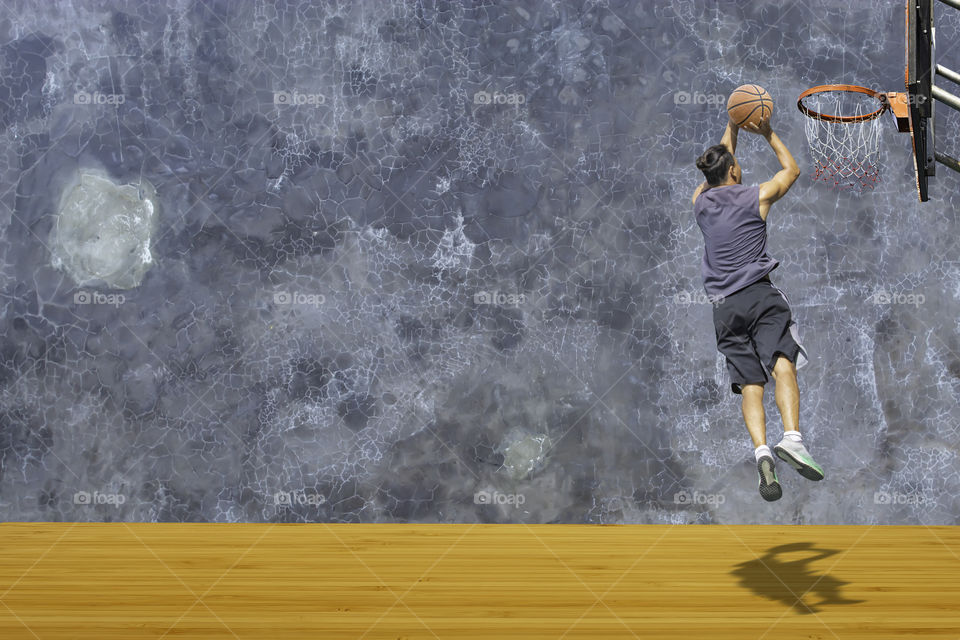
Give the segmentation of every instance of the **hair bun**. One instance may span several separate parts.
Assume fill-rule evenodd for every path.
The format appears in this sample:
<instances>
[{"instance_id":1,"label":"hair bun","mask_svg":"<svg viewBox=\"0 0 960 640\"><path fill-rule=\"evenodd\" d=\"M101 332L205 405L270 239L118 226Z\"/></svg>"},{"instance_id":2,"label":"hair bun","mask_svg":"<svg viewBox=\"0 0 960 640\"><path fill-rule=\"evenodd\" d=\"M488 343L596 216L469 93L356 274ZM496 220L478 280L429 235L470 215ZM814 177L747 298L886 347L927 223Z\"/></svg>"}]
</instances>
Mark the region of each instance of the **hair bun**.
<instances>
[{"instance_id":1,"label":"hair bun","mask_svg":"<svg viewBox=\"0 0 960 640\"><path fill-rule=\"evenodd\" d=\"M724 182L730 167L734 164L735 160L732 154L726 146L722 144L716 144L706 149L703 153L696 161L696 168L703 172L707 182L710 186L715 186Z\"/></svg>"}]
</instances>

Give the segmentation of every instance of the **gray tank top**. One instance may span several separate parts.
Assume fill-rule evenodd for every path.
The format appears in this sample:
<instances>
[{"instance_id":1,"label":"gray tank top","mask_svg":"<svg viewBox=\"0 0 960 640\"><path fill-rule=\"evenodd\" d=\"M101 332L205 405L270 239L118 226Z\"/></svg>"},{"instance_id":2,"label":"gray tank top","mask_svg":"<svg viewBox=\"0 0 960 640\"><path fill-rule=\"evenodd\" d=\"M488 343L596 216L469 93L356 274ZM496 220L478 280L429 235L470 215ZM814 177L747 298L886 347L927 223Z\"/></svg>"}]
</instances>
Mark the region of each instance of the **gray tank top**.
<instances>
[{"instance_id":1,"label":"gray tank top","mask_svg":"<svg viewBox=\"0 0 960 640\"><path fill-rule=\"evenodd\" d=\"M766 221L759 216L759 186L734 185L708 188L699 195L694 205L696 219L704 238L705 249L701 267L701 273L706 293L712 296L727 296L755 282L779 266L779 262L766 253Z\"/></svg>"}]
</instances>

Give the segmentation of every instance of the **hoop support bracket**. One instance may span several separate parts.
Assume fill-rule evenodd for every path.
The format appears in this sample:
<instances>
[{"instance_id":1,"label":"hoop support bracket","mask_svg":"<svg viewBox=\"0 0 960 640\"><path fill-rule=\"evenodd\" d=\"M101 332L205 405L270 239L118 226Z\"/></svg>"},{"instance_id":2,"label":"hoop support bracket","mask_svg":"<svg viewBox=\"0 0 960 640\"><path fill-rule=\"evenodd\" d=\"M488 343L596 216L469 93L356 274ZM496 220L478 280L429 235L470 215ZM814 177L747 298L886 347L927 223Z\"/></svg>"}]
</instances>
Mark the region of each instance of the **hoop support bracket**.
<instances>
[{"instance_id":1,"label":"hoop support bracket","mask_svg":"<svg viewBox=\"0 0 960 640\"><path fill-rule=\"evenodd\" d=\"M909 113L908 94L904 92L889 92L881 94L888 105L896 120L898 132L905 133L910 133Z\"/></svg>"}]
</instances>

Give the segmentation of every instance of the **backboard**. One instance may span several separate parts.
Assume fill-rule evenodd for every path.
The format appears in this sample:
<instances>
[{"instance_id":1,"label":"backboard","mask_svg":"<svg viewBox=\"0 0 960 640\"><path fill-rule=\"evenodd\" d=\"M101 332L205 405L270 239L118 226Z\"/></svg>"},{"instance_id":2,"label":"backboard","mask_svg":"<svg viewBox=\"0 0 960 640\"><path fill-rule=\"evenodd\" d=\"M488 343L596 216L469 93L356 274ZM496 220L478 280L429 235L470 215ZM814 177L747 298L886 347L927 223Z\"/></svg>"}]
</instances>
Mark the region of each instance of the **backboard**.
<instances>
[{"instance_id":1,"label":"backboard","mask_svg":"<svg viewBox=\"0 0 960 640\"><path fill-rule=\"evenodd\" d=\"M906 0L906 61L905 80L918 195L920 201L928 201L929 177L934 176L936 164L935 156L933 83L935 42L933 20L933 0Z\"/></svg>"},{"instance_id":2,"label":"backboard","mask_svg":"<svg viewBox=\"0 0 960 640\"><path fill-rule=\"evenodd\" d=\"M960 96L935 83L935 78L941 78L960 86L960 73L937 62L934 0L905 0L905 91L879 91L863 86L847 84L828 84L812 87L800 93L797 106L808 119L805 132L814 162L813 179L856 190L869 189L879 182L879 129L873 126L882 113L892 112L898 131L910 134L913 153L917 194L921 203L929 200L930 178L935 176L938 162L960 174L960 160L935 147L935 107L938 102L960 112ZM960 0L935 0L945 7L960 11Z\"/></svg>"}]
</instances>

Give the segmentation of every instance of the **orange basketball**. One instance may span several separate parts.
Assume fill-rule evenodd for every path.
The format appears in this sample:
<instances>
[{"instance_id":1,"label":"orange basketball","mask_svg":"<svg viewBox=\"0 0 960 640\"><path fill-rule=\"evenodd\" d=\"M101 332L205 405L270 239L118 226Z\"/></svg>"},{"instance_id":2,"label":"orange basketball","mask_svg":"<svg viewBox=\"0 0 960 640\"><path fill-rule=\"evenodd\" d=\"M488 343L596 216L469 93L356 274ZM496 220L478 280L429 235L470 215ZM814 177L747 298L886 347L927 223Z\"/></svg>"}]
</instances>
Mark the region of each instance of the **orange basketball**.
<instances>
[{"instance_id":1,"label":"orange basketball","mask_svg":"<svg viewBox=\"0 0 960 640\"><path fill-rule=\"evenodd\" d=\"M755 84L746 84L738 87L732 92L728 100L727 109L731 119L739 128L747 123L760 124L761 120L769 118L772 113L773 103L772 99L765 89Z\"/></svg>"}]
</instances>

